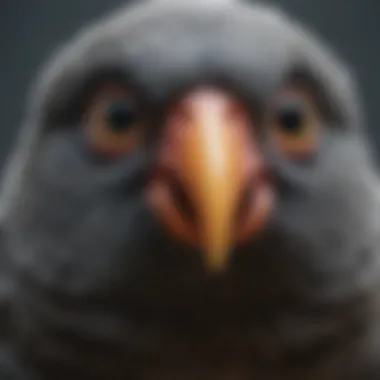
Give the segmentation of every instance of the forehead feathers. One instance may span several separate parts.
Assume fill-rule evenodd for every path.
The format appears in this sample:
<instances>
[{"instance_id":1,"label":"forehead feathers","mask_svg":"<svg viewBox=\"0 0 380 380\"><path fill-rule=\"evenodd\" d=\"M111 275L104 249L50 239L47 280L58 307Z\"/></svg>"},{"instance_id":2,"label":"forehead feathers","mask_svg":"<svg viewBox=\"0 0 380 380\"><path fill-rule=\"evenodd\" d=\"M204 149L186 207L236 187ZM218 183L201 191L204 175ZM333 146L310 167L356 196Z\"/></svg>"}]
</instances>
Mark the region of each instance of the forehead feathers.
<instances>
[{"instance_id":1,"label":"forehead feathers","mask_svg":"<svg viewBox=\"0 0 380 380\"><path fill-rule=\"evenodd\" d=\"M351 75L335 56L305 29L279 10L259 3L252 4L239 0L151 0L124 7L92 25L86 27L54 54L52 58L41 71L31 92L26 116L18 144L8 166L8 172L4 179L4 187L0 213L9 202L5 193L15 193L15 186L21 186L21 176L52 115L68 114L70 110L70 100L89 76L97 70L107 68L125 70L133 79L153 93L164 93L168 87L174 86L182 80L190 80L217 74L230 77L249 89L269 90L286 72L296 66L312 72L329 97L330 102L343 118L345 127L355 127L360 125L358 105Z\"/></svg>"},{"instance_id":2,"label":"forehead feathers","mask_svg":"<svg viewBox=\"0 0 380 380\"><path fill-rule=\"evenodd\" d=\"M195 1L161 0L151 0L124 7L94 25L88 26L58 52L43 70L32 94L31 111L36 110L39 116L43 116L52 108L65 107L66 98L70 98L83 80L94 71L100 68L125 68L134 79L160 93L170 84L186 76L202 77L221 70L221 75L239 77L252 81L252 86L263 87L278 79L284 71L293 67L306 67L317 77L320 84L326 87L331 99L352 124L357 124L357 111L350 73L334 56L331 52L299 25L279 10L268 5L249 3L237 0L199 0Z\"/></svg>"}]
</instances>

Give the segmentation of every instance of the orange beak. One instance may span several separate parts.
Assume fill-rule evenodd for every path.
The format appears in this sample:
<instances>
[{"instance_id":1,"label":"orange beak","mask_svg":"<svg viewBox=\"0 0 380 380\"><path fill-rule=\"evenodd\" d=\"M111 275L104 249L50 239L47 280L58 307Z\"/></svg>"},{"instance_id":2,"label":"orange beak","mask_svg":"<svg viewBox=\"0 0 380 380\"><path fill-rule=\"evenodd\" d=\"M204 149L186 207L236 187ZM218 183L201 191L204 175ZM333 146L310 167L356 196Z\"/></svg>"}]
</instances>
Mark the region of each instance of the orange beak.
<instances>
[{"instance_id":1,"label":"orange beak","mask_svg":"<svg viewBox=\"0 0 380 380\"><path fill-rule=\"evenodd\" d=\"M177 103L169 114L164 133L164 142L157 168L150 187L149 199L154 209L171 232L177 237L201 248L205 255L206 266L214 270L222 270L226 265L231 251L236 244L248 238L263 227L273 203L272 192L264 174L264 166L254 140L251 119L238 100L227 92L212 88L202 88L191 92Z\"/></svg>"}]
</instances>

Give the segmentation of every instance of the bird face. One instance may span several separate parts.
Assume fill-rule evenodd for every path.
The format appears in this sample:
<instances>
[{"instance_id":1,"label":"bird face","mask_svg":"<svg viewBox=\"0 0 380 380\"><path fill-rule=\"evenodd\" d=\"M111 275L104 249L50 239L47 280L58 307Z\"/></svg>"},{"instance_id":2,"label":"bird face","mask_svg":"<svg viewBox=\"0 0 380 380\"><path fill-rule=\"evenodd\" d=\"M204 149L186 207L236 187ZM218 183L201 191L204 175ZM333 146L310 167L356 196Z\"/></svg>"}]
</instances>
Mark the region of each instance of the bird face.
<instances>
[{"instance_id":1,"label":"bird face","mask_svg":"<svg viewBox=\"0 0 380 380\"><path fill-rule=\"evenodd\" d=\"M30 147L15 217L11 229L12 242L17 248L19 265L54 286L103 291L120 288L125 279L148 276L160 270L174 278L190 273L234 273L254 292L274 294L315 292L328 298L350 294L372 281L371 274L376 262L371 245L377 230L373 223L377 202L374 177L349 76L334 58L299 26L273 10L237 2L227 2L208 7L190 3L152 2L137 7L92 28L66 48L48 70L36 92L28 126L37 137L27 139Z\"/></svg>"},{"instance_id":2,"label":"bird face","mask_svg":"<svg viewBox=\"0 0 380 380\"><path fill-rule=\"evenodd\" d=\"M149 198L151 203L171 231L191 244L198 244L204 252L207 264L216 270L224 265L228 254L235 244L261 227L269 213L273 200L272 190L265 177L263 162L252 135L252 121L248 109L227 92L212 88L202 88L191 91L178 101L169 112L163 136L165 142L161 150L157 166L159 171L151 181Z\"/></svg>"}]
</instances>

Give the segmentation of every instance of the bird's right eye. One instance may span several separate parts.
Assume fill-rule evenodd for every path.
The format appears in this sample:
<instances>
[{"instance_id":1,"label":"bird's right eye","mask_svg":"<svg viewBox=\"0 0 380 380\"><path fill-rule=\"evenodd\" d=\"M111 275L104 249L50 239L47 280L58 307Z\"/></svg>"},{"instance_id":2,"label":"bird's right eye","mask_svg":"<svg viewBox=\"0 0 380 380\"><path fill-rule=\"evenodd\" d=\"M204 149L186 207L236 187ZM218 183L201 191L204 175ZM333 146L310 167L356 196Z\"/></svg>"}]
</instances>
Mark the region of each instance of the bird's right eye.
<instances>
[{"instance_id":1,"label":"bird's right eye","mask_svg":"<svg viewBox=\"0 0 380 380\"><path fill-rule=\"evenodd\" d=\"M127 154L136 146L138 139L139 112L134 98L124 87L117 85L110 85L104 87L99 91L95 95L88 106L84 116L84 132L86 140L91 150L96 154L112 158L116 158Z\"/></svg>"}]
</instances>

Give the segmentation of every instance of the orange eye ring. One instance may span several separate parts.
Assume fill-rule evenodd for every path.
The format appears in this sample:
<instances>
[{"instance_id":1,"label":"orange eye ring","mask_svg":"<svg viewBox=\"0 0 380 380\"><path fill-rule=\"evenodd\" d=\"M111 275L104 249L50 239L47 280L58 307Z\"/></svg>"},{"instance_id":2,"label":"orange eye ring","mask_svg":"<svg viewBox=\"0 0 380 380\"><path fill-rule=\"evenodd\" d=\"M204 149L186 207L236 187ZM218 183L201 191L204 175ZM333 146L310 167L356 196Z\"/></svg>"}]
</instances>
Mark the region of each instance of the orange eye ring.
<instances>
[{"instance_id":1,"label":"orange eye ring","mask_svg":"<svg viewBox=\"0 0 380 380\"><path fill-rule=\"evenodd\" d=\"M113 158L123 156L129 153L136 145L138 141L138 131L139 117L136 105L133 98L130 94L123 86L115 84L110 84L101 88L92 99L84 115L84 133L91 150L97 154Z\"/></svg>"},{"instance_id":2,"label":"orange eye ring","mask_svg":"<svg viewBox=\"0 0 380 380\"><path fill-rule=\"evenodd\" d=\"M308 157L312 156L317 153L320 142L320 127L322 123L322 119L318 111L317 106L308 92L297 89L289 89L281 93L271 111L269 127L269 136L271 141L277 149L287 156L294 159Z\"/></svg>"}]
</instances>

